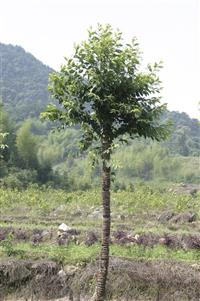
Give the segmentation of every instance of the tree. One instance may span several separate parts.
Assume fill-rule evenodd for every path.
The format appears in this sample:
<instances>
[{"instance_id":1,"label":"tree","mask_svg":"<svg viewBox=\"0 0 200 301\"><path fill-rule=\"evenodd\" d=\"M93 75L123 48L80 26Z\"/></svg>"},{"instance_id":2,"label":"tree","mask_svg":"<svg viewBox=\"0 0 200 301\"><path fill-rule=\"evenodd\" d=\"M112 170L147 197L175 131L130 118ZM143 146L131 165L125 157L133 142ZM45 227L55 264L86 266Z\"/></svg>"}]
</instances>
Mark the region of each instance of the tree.
<instances>
[{"instance_id":1,"label":"tree","mask_svg":"<svg viewBox=\"0 0 200 301\"><path fill-rule=\"evenodd\" d=\"M7 133L0 132L0 150L5 150L3 149L7 148L7 146L4 142L5 138L7 135ZM0 153L0 158L3 157Z\"/></svg>"},{"instance_id":2,"label":"tree","mask_svg":"<svg viewBox=\"0 0 200 301\"><path fill-rule=\"evenodd\" d=\"M15 134L14 127L8 116L8 115L5 111L3 105L4 104L0 102L0 156L3 157L6 162L10 161L13 154L15 150Z\"/></svg>"},{"instance_id":3,"label":"tree","mask_svg":"<svg viewBox=\"0 0 200 301\"><path fill-rule=\"evenodd\" d=\"M37 169L38 165L37 156L37 151L38 145L36 137L31 132L31 122L30 120L26 120L21 126L17 132L16 143L18 155L21 162L20 162L23 168L30 169Z\"/></svg>"},{"instance_id":4,"label":"tree","mask_svg":"<svg viewBox=\"0 0 200 301\"><path fill-rule=\"evenodd\" d=\"M99 25L96 30L90 29L88 39L75 47L75 54L70 58L66 58L66 64L62 66L60 71L50 75L50 85L49 87L53 97L59 102L59 107L52 105L48 106L46 112L42 113L42 118L47 118L52 121L60 121L61 127L70 126L79 124L83 132L82 143L84 149L94 146L95 151L99 153L102 163L102 202L103 210L102 233L102 243L99 264L99 269L95 294L93 299L97 301L105 300L105 289L109 263L109 252L110 230L111 219L110 216L110 191L111 157L112 151L115 141L125 142L128 137L133 138L142 136L158 140L164 139L167 134L166 124L160 124L160 117L166 107L164 104L160 104L160 82L157 72L161 68L161 64L148 65L146 72L139 71L140 63L140 54L137 41L134 38L130 44L122 45L122 34L118 31L114 32L110 25Z\"/></svg>"}]
</instances>

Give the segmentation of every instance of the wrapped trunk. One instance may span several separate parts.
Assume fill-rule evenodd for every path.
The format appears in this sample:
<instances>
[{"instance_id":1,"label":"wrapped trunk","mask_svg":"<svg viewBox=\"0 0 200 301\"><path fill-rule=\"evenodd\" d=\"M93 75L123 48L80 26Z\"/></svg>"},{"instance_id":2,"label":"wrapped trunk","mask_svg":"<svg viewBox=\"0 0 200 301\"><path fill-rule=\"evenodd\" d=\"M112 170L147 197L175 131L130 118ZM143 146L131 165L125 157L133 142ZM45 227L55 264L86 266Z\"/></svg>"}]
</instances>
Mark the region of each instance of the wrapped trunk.
<instances>
[{"instance_id":1,"label":"wrapped trunk","mask_svg":"<svg viewBox=\"0 0 200 301\"><path fill-rule=\"evenodd\" d=\"M107 146L104 150L104 154L102 157L103 161L102 166L102 202L103 210L102 233L102 242L100 255L99 262L99 267L96 288L95 295L93 300L98 301L103 301L105 297L106 287L106 283L108 271L109 261L109 254L110 232L111 219L110 214L110 170L111 172L110 163L110 147Z\"/></svg>"}]
</instances>

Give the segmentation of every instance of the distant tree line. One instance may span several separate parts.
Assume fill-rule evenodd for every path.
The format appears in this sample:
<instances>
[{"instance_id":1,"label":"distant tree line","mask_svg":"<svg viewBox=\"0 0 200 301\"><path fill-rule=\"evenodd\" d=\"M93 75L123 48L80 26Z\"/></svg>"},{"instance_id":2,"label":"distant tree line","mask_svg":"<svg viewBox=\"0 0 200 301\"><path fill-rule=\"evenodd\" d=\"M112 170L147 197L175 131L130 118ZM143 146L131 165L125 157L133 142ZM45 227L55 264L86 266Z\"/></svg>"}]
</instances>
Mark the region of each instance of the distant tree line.
<instances>
[{"instance_id":1,"label":"distant tree line","mask_svg":"<svg viewBox=\"0 0 200 301\"><path fill-rule=\"evenodd\" d=\"M0 144L5 146L0 148L0 185L6 187L25 189L29 184L45 185L68 190L88 189L99 185L99 177L100 169L98 165L91 167L92 154L88 152L81 154L79 153L80 129L76 128L71 128L64 131L51 132L50 123L43 123L35 118L29 118L20 123L12 122L5 110L1 104L0 109ZM113 190L131 189L136 181L197 182L200 176L198 168L198 157L200 154L200 126L197 121L189 118L187 114L183 113L171 112L164 118L171 118L173 122L173 129L171 137L165 142L159 143L141 140L132 141L129 145L120 147L115 150L112 163L115 170L116 178L117 179L113 185Z\"/></svg>"}]
</instances>

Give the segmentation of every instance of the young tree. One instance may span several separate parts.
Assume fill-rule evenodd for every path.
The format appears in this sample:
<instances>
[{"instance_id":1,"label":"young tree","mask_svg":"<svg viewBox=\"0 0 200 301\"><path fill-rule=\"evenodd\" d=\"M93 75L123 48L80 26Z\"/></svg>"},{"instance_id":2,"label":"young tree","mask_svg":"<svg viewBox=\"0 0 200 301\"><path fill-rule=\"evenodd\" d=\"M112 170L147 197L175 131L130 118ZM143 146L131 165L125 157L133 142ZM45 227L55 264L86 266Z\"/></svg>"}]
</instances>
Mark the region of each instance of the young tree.
<instances>
[{"instance_id":1,"label":"young tree","mask_svg":"<svg viewBox=\"0 0 200 301\"><path fill-rule=\"evenodd\" d=\"M50 90L53 96L59 103L59 107L52 105L48 106L46 112L42 113L42 118L47 118L52 121L59 121L63 127L75 125L79 124L83 132L83 137L82 142L85 150L95 144L95 150L98 151L102 161L102 202L103 210L102 233L102 243L99 264L99 269L95 294L93 300L98 301L105 300L105 290L109 261L110 224L111 224L110 211L110 189L111 157L113 145L116 140L125 141L128 137L133 138L142 136L158 140L164 139L167 133L166 124L160 124L160 116L166 108L165 104L160 104L160 81L156 73L161 68L160 64L148 65L147 70L143 72L139 71L140 63L140 54L137 41L134 38L130 44L122 45L122 34L118 31L114 32L110 25L99 25L96 30L90 29L88 39L75 47L75 52L72 58L66 58L66 64L62 66L60 72L53 73L50 77Z\"/></svg>"}]
</instances>

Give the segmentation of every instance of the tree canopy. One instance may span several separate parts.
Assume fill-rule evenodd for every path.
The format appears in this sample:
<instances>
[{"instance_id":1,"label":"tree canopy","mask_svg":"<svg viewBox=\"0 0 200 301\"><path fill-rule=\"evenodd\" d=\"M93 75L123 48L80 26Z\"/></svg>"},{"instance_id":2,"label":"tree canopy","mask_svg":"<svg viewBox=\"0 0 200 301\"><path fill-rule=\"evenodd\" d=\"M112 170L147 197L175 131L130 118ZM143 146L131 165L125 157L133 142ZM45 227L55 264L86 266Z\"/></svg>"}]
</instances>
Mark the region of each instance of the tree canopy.
<instances>
[{"instance_id":1,"label":"tree canopy","mask_svg":"<svg viewBox=\"0 0 200 301\"><path fill-rule=\"evenodd\" d=\"M83 42L75 47L75 51L72 58L66 58L66 64L62 66L60 72L53 73L50 77L50 90L54 98L58 100L60 107L53 105L49 105L46 112L41 115L52 120L59 120L63 126L68 126L79 124L83 130L83 141L85 148L89 147L93 142L103 138L107 132L111 143L117 138L127 134L133 138L140 136L148 137L158 140L163 139L166 135L167 130L164 124L160 124L160 117L166 108L165 104L160 104L160 82L157 72L161 67L161 63L156 63L152 65L148 65L146 71L140 71L140 53L137 41L134 37L130 44L122 45L122 35L120 31L114 32L110 25L105 26L99 25L97 30L90 29L88 33L88 40Z\"/></svg>"}]
</instances>

